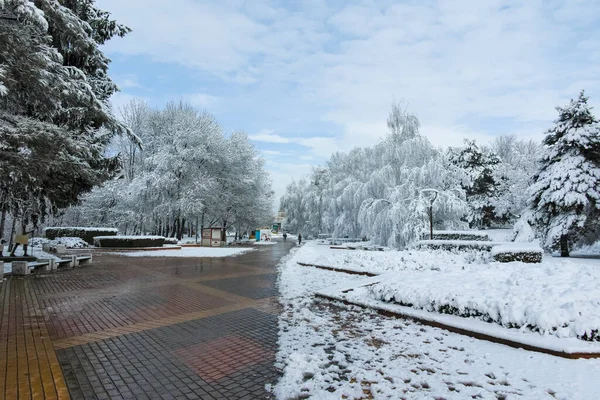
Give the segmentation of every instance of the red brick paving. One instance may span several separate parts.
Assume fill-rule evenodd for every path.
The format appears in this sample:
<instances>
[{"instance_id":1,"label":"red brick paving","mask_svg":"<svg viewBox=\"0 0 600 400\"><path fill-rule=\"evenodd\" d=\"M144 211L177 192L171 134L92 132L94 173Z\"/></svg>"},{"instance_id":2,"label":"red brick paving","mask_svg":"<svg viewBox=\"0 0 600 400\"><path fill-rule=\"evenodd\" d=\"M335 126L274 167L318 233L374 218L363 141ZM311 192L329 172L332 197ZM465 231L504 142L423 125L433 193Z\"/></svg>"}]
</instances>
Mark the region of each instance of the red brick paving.
<instances>
[{"instance_id":1,"label":"red brick paving","mask_svg":"<svg viewBox=\"0 0 600 400\"><path fill-rule=\"evenodd\" d=\"M222 379L249 366L267 359L272 359L275 355L255 341L233 334L216 339L206 343L202 343L182 348L172 352L178 359L188 366L206 382L211 383Z\"/></svg>"}]
</instances>

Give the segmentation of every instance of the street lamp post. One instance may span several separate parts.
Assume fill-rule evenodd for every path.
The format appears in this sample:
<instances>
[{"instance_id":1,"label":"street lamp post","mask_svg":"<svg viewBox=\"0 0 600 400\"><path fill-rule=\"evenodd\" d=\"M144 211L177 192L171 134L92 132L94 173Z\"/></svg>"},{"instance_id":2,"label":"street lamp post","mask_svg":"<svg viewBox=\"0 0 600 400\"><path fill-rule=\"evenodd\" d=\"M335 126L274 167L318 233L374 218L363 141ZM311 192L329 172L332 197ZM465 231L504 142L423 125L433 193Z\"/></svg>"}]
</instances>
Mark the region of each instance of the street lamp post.
<instances>
[{"instance_id":1,"label":"street lamp post","mask_svg":"<svg viewBox=\"0 0 600 400\"><path fill-rule=\"evenodd\" d=\"M429 207L428 208L429 218L430 236L430 240L433 240L433 205L438 196L438 191L434 189L424 189L420 191L423 193L434 193L433 198L430 199Z\"/></svg>"}]
</instances>

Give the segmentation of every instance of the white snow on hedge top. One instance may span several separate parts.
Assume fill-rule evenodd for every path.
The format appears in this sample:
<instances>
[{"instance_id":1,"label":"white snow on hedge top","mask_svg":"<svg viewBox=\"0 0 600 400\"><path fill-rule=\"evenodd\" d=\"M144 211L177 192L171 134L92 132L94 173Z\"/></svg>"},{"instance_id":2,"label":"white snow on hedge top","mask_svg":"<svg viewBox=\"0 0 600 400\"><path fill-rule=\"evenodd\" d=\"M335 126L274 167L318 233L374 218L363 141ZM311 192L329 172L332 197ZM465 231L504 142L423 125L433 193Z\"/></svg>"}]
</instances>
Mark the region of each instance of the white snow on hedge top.
<instances>
[{"instance_id":1,"label":"white snow on hedge top","mask_svg":"<svg viewBox=\"0 0 600 400\"><path fill-rule=\"evenodd\" d=\"M525 252L544 253L540 246L534 243L506 243L492 247L491 254L494 255L504 253L520 253Z\"/></svg>"},{"instance_id":2,"label":"white snow on hedge top","mask_svg":"<svg viewBox=\"0 0 600 400\"><path fill-rule=\"evenodd\" d=\"M93 232L97 231L106 232L118 232L118 228L100 227L46 227L45 229L44 227L44 232L49 229L53 229L72 230L82 230L88 232Z\"/></svg>"},{"instance_id":3,"label":"white snow on hedge top","mask_svg":"<svg viewBox=\"0 0 600 400\"><path fill-rule=\"evenodd\" d=\"M165 239L165 237L161 236L95 236L94 239L113 239L111 240L118 239L128 240L135 239Z\"/></svg>"},{"instance_id":4,"label":"white snow on hedge top","mask_svg":"<svg viewBox=\"0 0 600 400\"><path fill-rule=\"evenodd\" d=\"M483 237L487 237L489 235L485 232L474 230L462 230L464 231L456 230L457 231L449 230L433 230L433 234L436 235L441 235L445 234L450 235L470 235ZM425 233L429 233L429 231L424 231Z\"/></svg>"},{"instance_id":5,"label":"white snow on hedge top","mask_svg":"<svg viewBox=\"0 0 600 400\"><path fill-rule=\"evenodd\" d=\"M442 245L465 246L472 246L487 247L498 244L497 242L485 241L471 240L473 241L465 240L437 240L421 240L416 242L416 245Z\"/></svg>"}]
</instances>

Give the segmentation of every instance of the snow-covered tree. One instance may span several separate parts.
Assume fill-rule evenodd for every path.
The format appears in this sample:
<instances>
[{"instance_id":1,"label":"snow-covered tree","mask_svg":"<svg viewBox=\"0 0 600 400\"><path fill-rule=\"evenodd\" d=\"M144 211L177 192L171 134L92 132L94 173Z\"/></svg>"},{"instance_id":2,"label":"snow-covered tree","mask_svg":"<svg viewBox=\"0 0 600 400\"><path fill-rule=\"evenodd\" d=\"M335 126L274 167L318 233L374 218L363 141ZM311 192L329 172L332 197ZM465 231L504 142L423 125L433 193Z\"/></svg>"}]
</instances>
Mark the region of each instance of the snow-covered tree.
<instances>
[{"instance_id":1,"label":"snow-covered tree","mask_svg":"<svg viewBox=\"0 0 600 400\"><path fill-rule=\"evenodd\" d=\"M63 217L62 223L108 224L118 226L123 233L151 233L181 238L185 234L196 233L202 227L213 226L234 227L240 233L272 222L272 192L270 179L264 169L264 162L246 135L237 131L226 138L221 127L212 115L202 112L185 103L170 103L162 110L153 110L136 99L122 109L122 116L144 143L143 149L138 148L129 138L116 138L111 147L111 152L120 154L123 161L122 175L91 192L79 206L70 208Z\"/></svg>"},{"instance_id":2,"label":"snow-covered tree","mask_svg":"<svg viewBox=\"0 0 600 400\"><path fill-rule=\"evenodd\" d=\"M308 216L305 208L306 204L303 200L306 193L308 184L305 180L300 180L298 181L292 181L286 188L286 192L282 197L280 203L280 209L285 210L286 216L285 229L291 232L306 232L305 228L308 218Z\"/></svg>"},{"instance_id":3,"label":"snow-covered tree","mask_svg":"<svg viewBox=\"0 0 600 400\"><path fill-rule=\"evenodd\" d=\"M549 129L543 142L546 152L541 161L541 168L535 177L530 204L533 211L533 222L543 241L544 246L549 249L560 249L562 256L568 256L572 246L596 240L600 232L600 127L598 121L592 114L587 98L582 91L577 99L573 100L565 107L557 107L558 117L553 127Z\"/></svg>"},{"instance_id":4,"label":"snow-covered tree","mask_svg":"<svg viewBox=\"0 0 600 400\"><path fill-rule=\"evenodd\" d=\"M398 247L404 247L420 237L429 225L428 209L430 192L436 192L439 196L434 205L435 228L457 228L465 226L460 219L466 212L464 189L460 188L457 169L450 168L444 154L435 149L428 140L419 134L419 121L414 115L407 113L399 104L394 104L388 120L389 134L384 140L375 146L362 149L355 149L346 154L335 153L325 167L315 168L309 181L292 182L282 200L281 209L286 212L288 229L302 232L309 237L327 230L337 236L361 237L366 236L378 243Z\"/></svg>"},{"instance_id":5,"label":"snow-covered tree","mask_svg":"<svg viewBox=\"0 0 600 400\"><path fill-rule=\"evenodd\" d=\"M85 4L92 10L93 1L87 0L61 2L53 0L1 0L0 5L0 136L0 170L5 179L0 180L0 206L3 216L10 212L14 219L20 219L23 230L30 220L35 222L49 213L76 202L81 195L108 178L119 166L118 158L107 156L106 147L116 133L126 134L137 140L126 126L115 118L107 104L108 96L117 89L106 75L109 61L99 49L99 45L115 34L125 33L126 29L107 18L108 14L94 8L95 17L83 18L74 12Z\"/></svg>"},{"instance_id":6,"label":"snow-covered tree","mask_svg":"<svg viewBox=\"0 0 600 400\"><path fill-rule=\"evenodd\" d=\"M531 140L518 139L515 135L498 136L491 144L492 151L499 157L500 161L493 169L493 178L496 183L496 188L494 196L490 198L490 205L494 207L496 221L510 224L516 222L521 216L526 208L529 197L529 189L533 182L533 178L539 168L539 163L542 153L541 143Z\"/></svg>"},{"instance_id":7,"label":"snow-covered tree","mask_svg":"<svg viewBox=\"0 0 600 400\"><path fill-rule=\"evenodd\" d=\"M470 212L467 218L471 227L490 227L496 216L493 204L493 199L496 195L497 183L494 177L494 170L501 161L492 151L486 151L479 148L474 140L465 139L465 147L457 149L449 149L449 158L452 163L465 171L468 179L463 183L470 209Z\"/></svg>"}]
</instances>

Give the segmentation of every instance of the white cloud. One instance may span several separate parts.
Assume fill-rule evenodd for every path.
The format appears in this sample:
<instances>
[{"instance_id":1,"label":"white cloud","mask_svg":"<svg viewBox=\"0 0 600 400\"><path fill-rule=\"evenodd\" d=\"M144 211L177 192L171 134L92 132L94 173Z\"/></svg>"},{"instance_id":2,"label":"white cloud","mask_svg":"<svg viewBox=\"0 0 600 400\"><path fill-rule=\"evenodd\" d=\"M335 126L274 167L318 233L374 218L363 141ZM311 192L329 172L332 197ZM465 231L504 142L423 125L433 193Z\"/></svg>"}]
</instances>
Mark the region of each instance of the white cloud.
<instances>
[{"instance_id":1,"label":"white cloud","mask_svg":"<svg viewBox=\"0 0 600 400\"><path fill-rule=\"evenodd\" d=\"M195 93L191 94L184 95L184 99L192 105L199 108L205 108L213 105L219 101L219 97L203 93Z\"/></svg>"},{"instance_id":2,"label":"white cloud","mask_svg":"<svg viewBox=\"0 0 600 400\"><path fill-rule=\"evenodd\" d=\"M291 139L283 137L277 134L275 134L273 130L268 129L264 129L253 135L249 135L250 140L259 142L272 143L291 143Z\"/></svg>"},{"instance_id":3,"label":"white cloud","mask_svg":"<svg viewBox=\"0 0 600 400\"><path fill-rule=\"evenodd\" d=\"M275 206L276 211L279 207L279 199L285 192L286 187L290 184L292 180L298 180L307 176L312 171L312 165L307 163L283 163L267 160L266 165L267 171L270 173L272 181L272 187L275 194Z\"/></svg>"},{"instance_id":4,"label":"white cloud","mask_svg":"<svg viewBox=\"0 0 600 400\"><path fill-rule=\"evenodd\" d=\"M502 128L493 124L505 119L518 128L506 132L534 136L542 134L555 117L554 106L562 104L584 87L595 105L600 105L600 80L596 71L600 53L599 29L596 23L600 10L600 2L592 0L543 2L539 1L495 0L477 2L473 0L405 2L378 0L335 3L321 0L306 0L293 2L258 0L254 2L227 0L216 2L141 0L98 0L98 6L110 10L118 20L131 26L134 31L124 39L113 40L106 47L110 53L148 57L157 62L179 64L217 78L234 87L256 85L253 101L268 106L293 97L306 113L328 126L335 125L341 129L319 132L319 137L300 137L278 128L278 133L267 129L249 137L254 141L300 147L303 157L323 158L335 151L375 144L386 132L385 119L394 96L406 99L409 111L417 113L423 125L421 130L433 143L459 145L465 136L487 142ZM201 93L197 100L204 107L215 99ZM296 115L296 109L283 110L291 121Z\"/></svg>"},{"instance_id":5,"label":"white cloud","mask_svg":"<svg viewBox=\"0 0 600 400\"><path fill-rule=\"evenodd\" d=\"M117 92L111 96L110 100L110 104L113 111L114 115L119 116L122 109L134 99L138 99L145 100L143 97L137 96L124 92Z\"/></svg>"},{"instance_id":6,"label":"white cloud","mask_svg":"<svg viewBox=\"0 0 600 400\"><path fill-rule=\"evenodd\" d=\"M125 89L136 88L143 88L143 86L139 83L137 75L133 74L126 74L122 75L112 76L112 78L121 90Z\"/></svg>"}]
</instances>

